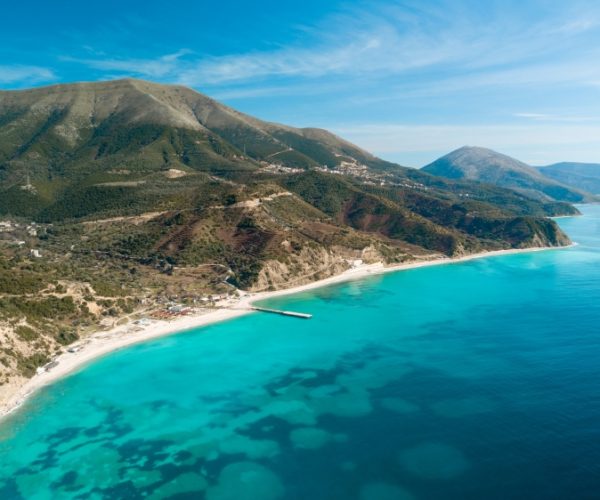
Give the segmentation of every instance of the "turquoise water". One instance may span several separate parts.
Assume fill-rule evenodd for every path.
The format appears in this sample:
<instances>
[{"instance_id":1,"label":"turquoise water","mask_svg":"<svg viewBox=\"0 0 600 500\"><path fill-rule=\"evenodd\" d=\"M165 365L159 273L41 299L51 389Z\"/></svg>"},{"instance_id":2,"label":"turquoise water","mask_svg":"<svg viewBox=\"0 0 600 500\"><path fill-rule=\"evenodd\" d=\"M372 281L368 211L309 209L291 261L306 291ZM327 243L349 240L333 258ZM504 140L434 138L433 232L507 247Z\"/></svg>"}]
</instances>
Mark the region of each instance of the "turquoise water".
<instances>
[{"instance_id":1,"label":"turquoise water","mask_svg":"<svg viewBox=\"0 0 600 500\"><path fill-rule=\"evenodd\" d=\"M559 220L579 246L571 249L490 258L461 264L413 270L335 286L268 302L272 306L313 313L310 321L260 314L150 342L112 354L38 394L19 412L0 424L0 499L109 498L205 498L209 500L332 499L389 500L393 499L598 498L600 489L600 206L585 206L585 217Z\"/></svg>"}]
</instances>

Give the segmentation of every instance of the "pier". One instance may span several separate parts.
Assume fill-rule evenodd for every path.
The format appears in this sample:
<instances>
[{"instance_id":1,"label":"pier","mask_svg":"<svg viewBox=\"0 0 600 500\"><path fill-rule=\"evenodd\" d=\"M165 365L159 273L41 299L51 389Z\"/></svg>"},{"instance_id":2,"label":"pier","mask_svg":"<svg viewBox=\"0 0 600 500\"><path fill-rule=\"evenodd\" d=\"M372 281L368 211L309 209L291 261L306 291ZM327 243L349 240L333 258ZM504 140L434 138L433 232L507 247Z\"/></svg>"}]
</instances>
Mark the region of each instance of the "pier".
<instances>
[{"instance_id":1,"label":"pier","mask_svg":"<svg viewBox=\"0 0 600 500\"><path fill-rule=\"evenodd\" d=\"M301 313L297 312L280 310L265 308L261 307L251 306L251 309L256 311L269 313L298 318L303 319L308 319L312 318L312 314Z\"/></svg>"}]
</instances>

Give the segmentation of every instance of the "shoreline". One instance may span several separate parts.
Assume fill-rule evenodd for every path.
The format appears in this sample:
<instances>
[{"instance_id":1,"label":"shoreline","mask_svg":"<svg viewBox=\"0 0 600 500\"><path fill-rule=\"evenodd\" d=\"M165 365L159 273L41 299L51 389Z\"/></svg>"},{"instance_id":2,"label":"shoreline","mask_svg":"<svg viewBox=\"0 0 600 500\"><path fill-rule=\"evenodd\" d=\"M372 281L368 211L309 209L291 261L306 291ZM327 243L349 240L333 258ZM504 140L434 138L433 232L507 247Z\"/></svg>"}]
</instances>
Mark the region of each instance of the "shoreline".
<instances>
[{"instance_id":1,"label":"shoreline","mask_svg":"<svg viewBox=\"0 0 600 500\"><path fill-rule=\"evenodd\" d=\"M250 307L256 302L276 297L295 294L327 286L389 273L440 265L456 264L489 257L553 250L567 249L577 244L573 244L565 247L542 247L519 249L511 249L476 253L461 257L451 258L446 257L410 262L386 267L382 262L362 265L324 279L286 289L253 293L248 291L235 302L225 304L216 309L206 310L199 314L181 317L170 321L154 320L148 326L140 327L131 322L105 331L98 331L80 341L81 347L77 352L64 352L52 360L58 363L51 370L36 374L21 385L15 386L14 390L0 405L0 421L17 410L33 395L39 390L83 368L89 363L117 350L165 336L180 333L256 313Z\"/></svg>"}]
</instances>

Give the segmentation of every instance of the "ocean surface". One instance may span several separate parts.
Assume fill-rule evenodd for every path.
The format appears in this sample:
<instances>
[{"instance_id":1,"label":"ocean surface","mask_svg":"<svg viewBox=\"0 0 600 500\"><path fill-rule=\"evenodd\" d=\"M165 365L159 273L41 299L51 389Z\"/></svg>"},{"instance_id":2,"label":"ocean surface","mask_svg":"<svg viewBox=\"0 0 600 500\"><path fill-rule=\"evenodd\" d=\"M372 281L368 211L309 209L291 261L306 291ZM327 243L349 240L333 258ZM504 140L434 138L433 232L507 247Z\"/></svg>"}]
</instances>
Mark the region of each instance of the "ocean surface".
<instances>
[{"instance_id":1,"label":"ocean surface","mask_svg":"<svg viewBox=\"0 0 600 500\"><path fill-rule=\"evenodd\" d=\"M600 206L583 206L585 217L560 219L559 223L579 246L570 249L505 256L379 276L269 301L267 305L314 314L311 321L259 314L137 345L110 355L46 389L0 425L0 499L117 499L121 498L237 500L312 499L404 500L411 499L568 499L600 498Z\"/></svg>"}]
</instances>

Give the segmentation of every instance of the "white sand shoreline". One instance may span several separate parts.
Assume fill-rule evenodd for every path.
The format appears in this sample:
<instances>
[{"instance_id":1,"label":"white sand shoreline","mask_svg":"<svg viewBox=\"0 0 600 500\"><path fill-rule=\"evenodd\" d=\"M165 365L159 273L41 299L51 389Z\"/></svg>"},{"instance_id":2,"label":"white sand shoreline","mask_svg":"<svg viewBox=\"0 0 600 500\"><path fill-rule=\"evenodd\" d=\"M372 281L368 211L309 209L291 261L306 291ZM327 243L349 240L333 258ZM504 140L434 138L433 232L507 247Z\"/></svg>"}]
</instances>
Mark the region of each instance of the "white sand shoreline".
<instances>
[{"instance_id":1,"label":"white sand shoreline","mask_svg":"<svg viewBox=\"0 0 600 500\"><path fill-rule=\"evenodd\" d=\"M280 296L294 294L330 285L387 273L432 266L458 263L495 256L563 249L570 247L541 247L539 248L513 249L479 253L457 258L442 258L418 261L386 267L381 263L362 265L326 279L287 289L269 292L247 293L235 303L195 315L181 317L171 321L155 320L151 324L132 332L132 327L136 326L131 323L117 327L107 331L99 331L81 340L83 347L75 353L66 352L55 358L57 365L49 371L37 374L16 389L0 405L0 420L21 407L26 400L38 390L82 368L90 362L119 349L167 335L179 333L253 313L250 307L254 302Z\"/></svg>"}]
</instances>

